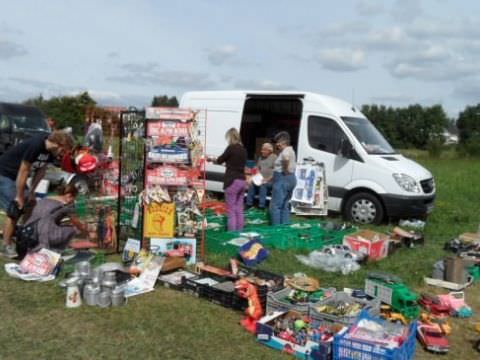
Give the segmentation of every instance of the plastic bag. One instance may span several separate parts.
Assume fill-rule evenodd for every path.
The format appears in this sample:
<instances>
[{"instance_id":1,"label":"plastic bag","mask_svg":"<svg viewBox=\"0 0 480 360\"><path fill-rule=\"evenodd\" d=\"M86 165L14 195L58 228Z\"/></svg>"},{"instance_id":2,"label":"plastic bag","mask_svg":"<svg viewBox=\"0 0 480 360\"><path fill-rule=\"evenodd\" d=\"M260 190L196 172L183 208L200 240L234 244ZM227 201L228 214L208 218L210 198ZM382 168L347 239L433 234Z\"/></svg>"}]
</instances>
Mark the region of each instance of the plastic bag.
<instances>
[{"instance_id":1,"label":"plastic bag","mask_svg":"<svg viewBox=\"0 0 480 360\"><path fill-rule=\"evenodd\" d=\"M343 257L342 255L336 255L326 254L320 251L315 250L311 252L308 256L300 255L296 255L297 260L306 265L319 269L330 272L340 272L345 275L360 269L360 265L352 259Z\"/></svg>"}]
</instances>

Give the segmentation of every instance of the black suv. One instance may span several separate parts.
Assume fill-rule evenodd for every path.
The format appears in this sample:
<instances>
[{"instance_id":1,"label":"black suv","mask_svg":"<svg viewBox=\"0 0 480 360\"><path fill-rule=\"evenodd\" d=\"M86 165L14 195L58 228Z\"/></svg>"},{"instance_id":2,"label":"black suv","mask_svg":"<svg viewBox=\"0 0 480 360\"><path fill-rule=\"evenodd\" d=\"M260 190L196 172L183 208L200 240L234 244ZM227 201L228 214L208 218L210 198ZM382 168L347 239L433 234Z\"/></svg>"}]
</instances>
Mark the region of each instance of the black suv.
<instances>
[{"instance_id":1,"label":"black suv","mask_svg":"<svg viewBox=\"0 0 480 360\"><path fill-rule=\"evenodd\" d=\"M49 131L45 115L36 107L18 104L0 102L0 154L6 151L10 147L17 144L27 138L39 133L48 133Z\"/></svg>"}]
</instances>

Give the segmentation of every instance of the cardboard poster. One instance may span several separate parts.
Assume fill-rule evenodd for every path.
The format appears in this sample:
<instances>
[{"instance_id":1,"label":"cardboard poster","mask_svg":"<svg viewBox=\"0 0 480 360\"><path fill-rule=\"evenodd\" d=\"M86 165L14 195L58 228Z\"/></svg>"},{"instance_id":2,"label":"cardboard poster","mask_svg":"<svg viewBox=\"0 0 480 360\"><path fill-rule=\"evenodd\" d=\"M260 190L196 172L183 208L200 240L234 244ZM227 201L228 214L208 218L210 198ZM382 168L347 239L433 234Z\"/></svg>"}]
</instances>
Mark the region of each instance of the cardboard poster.
<instances>
[{"instance_id":1,"label":"cardboard poster","mask_svg":"<svg viewBox=\"0 0 480 360\"><path fill-rule=\"evenodd\" d=\"M144 221L144 237L158 237L171 238L174 236L175 224L175 203L155 203L155 202L145 206Z\"/></svg>"},{"instance_id":2,"label":"cardboard poster","mask_svg":"<svg viewBox=\"0 0 480 360\"><path fill-rule=\"evenodd\" d=\"M150 241L150 250L154 255L167 257L172 256L183 257L188 265L196 263L196 238L174 238L170 239L152 238Z\"/></svg>"}]
</instances>

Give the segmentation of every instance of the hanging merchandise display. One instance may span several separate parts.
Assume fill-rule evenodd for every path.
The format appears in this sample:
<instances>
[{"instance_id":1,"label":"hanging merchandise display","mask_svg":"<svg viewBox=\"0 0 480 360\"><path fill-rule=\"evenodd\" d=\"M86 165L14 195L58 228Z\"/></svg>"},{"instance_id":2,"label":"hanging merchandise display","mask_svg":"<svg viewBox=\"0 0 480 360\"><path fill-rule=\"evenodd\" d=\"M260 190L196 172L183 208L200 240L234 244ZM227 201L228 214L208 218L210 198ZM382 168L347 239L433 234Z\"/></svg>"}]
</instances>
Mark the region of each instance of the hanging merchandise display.
<instances>
[{"instance_id":1,"label":"hanging merchandise display","mask_svg":"<svg viewBox=\"0 0 480 360\"><path fill-rule=\"evenodd\" d=\"M127 255L122 259L125 261L131 260L133 256L128 256L128 252L131 251L131 247L127 246L127 242L138 244L136 254L139 251L143 228L143 203L141 195L144 188L144 173L143 171L145 159L145 115L144 111L130 110L121 113L120 120L121 139L120 142L120 164L119 173L121 184L121 188L118 201L119 211L118 231L119 245L119 249L127 250Z\"/></svg>"},{"instance_id":2,"label":"hanging merchandise display","mask_svg":"<svg viewBox=\"0 0 480 360\"><path fill-rule=\"evenodd\" d=\"M140 197L144 207L143 230L144 248L149 248L155 255L183 257L188 264L194 264L199 258L203 258L204 223L203 206L205 190L204 168L206 160L204 156L206 111L195 112L185 109L158 107L151 107L145 109L146 124L145 155L145 187Z\"/></svg>"},{"instance_id":3,"label":"hanging merchandise display","mask_svg":"<svg viewBox=\"0 0 480 360\"><path fill-rule=\"evenodd\" d=\"M328 211L328 194L327 187L324 164L312 161L306 161L298 164L295 172L297 183L292 195L292 199L291 203L293 212L298 215L315 215L326 216Z\"/></svg>"},{"instance_id":4,"label":"hanging merchandise display","mask_svg":"<svg viewBox=\"0 0 480 360\"><path fill-rule=\"evenodd\" d=\"M88 230L89 238L96 248L100 249L107 253L113 253L118 251L118 222L120 205L118 201L120 190L120 145L121 141L117 141L121 135L120 129L122 108L105 108L95 107L88 108L85 116L87 131L82 143L82 147L70 155L77 165L84 168L84 172L76 177L75 184L80 194L77 198L75 204L77 214L84 218Z\"/></svg>"}]
</instances>

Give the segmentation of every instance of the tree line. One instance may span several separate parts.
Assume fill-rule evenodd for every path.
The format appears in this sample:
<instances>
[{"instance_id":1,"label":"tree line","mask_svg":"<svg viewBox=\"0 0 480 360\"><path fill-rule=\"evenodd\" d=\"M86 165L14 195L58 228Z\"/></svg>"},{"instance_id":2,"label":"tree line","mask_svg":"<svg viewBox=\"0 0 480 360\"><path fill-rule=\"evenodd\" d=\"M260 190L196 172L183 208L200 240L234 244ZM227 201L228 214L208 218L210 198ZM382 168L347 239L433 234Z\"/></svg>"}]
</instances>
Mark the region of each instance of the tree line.
<instances>
[{"instance_id":1,"label":"tree line","mask_svg":"<svg viewBox=\"0 0 480 360\"><path fill-rule=\"evenodd\" d=\"M447 130L459 133L459 146L468 153L480 155L480 103L474 106L467 106L459 115L457 119L450 119L441 105L423 106L417 104L406 107L389 107L382 105L362 105L361 110L380 131L393 146L400 149L407 148L427 149L433 146L441 146L444 141L443 133ZM59 128L71 127L75 135L83 135L86 112L98 105L87 92L74 96L61 96L45 99L41 96L26 100L24 103L38 107L48 116L55 119ZM167 106L174 107L178 106L178 99L174 96L161 95L152 97L151 106Z\"/></svg>"}]
</instances>

